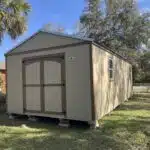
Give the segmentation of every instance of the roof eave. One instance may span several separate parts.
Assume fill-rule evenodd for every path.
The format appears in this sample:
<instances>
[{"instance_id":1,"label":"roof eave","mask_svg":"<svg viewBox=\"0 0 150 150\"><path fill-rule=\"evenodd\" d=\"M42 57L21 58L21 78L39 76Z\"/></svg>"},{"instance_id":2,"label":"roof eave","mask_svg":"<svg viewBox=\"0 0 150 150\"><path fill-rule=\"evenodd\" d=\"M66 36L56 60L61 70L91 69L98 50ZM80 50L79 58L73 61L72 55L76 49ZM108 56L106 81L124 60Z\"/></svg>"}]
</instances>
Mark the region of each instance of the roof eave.
<instances>
[{"instance_id":1,"label":"roof eave","mask_svg":"<svg viewBox=\"0 0 150 150\"><path fill-rule=\"evenodd\" d=\"M31 36L24 40L14 47L4 54L5 57L10 54L13 50L17 48L31 39L36 35L40 33L42 31L40 30L39 30L36 32Z\"/></svg>"},{"instance_id":2,"label":"roof eave","mask_svg":"<svg viewBox=\"0 0 150 150\"><path fill-rule=\"evenodd\" d=\"M132 65L132 63L126 58L116 52L109 48L106 48L102 46L101 45L96 43L93 41L92 40L92 44L93 44L98 47L104 50L105 51L107 51L113 54L127 62Z\"/></svg>"},{"instance_id":3,"label":"roof eave","mask_svg":"<svg viewBox=\"0 0 150 150\"><path fill-rule=\"evenodd\" d=\"M67 39L67 37L70 38L79 40L92 42L94 40L90 38L86 38L82 37L84 38L77 36L71 35L57 32L47 31L42 29L39 31L46 33L47 33L58 36L66 37Z\"/></svg>"},{"instance_id":4,"label":"roof eave","mask_svg":"<svg viewBox=\"0 0 150 150\"><path fill-rule=\"evenodd\" d=\"M5 58L6 57L14 50L23 44L30 40L35 36L41 32L46 33L47 33L58 36L62 36L63 37L75 39L84 41L93 42L93 40L89 38L81 38L76 36L68 35L66 34L53 32L45 31L41 29L39 30L33 34L33 35L23 41L16 46L14 47L4 54Z\"/></svg>"}]
</instances>

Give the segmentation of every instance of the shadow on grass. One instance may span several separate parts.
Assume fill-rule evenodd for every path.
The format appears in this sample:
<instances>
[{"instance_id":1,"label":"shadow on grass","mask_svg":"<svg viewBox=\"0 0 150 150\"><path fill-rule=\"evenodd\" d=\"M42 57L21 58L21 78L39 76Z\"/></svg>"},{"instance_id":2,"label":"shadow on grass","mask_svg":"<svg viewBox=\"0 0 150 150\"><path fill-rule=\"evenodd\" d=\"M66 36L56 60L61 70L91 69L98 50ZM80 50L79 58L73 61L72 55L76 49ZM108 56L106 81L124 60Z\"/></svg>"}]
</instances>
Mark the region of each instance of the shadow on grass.
<instances>
[{"instance_id":1,"label":"shadow on grass","mask_svg":"<svg viewBox=\"0 0 150 150\"><path fill-rule=\"evenodd\" d=\"M100 149L101 150L105 150L110 149L121 150L119 149L125 150L130 148L131 147L127 144L118 139L116 139L110 134L106 134L102 132L101 133L101 129L94 130L90 130L87 125L80 122L75 122L77 123L72 122L72 127L68 129L58 127L57 124L57 120L53 119L48 120L44 120L44 122L30 122L22 118L15 120L8 120L6 115L1 115L0 119L0 124L6 126L7 130L5 128L5 131L0 133L7 136L3 137L0 136L1 139L0 146L3 149L9 148L16 149L47 149L76 150L92 150L90 149L96 150ZM13 130L12 127L18 127L23 129L25 131L20 131L19 129ZM28 127L26 128L22 128L23 123L24 124ZM6 141L4 145L2 141ZM4 120L2 124L1 120ZM34 132L34 129L38 129L36 130Z\"/></svg>"},{"instance_id":2,"label":"shadow on grass","mask_svg":"<svg viewBox=\"0 0 150 150\"><path fill-rule=\"evenodd\" d=\"M150 97L148 98L143 98L135 96L133 98L128 101L130 102L126 102L121 105L117 107L117 110L146 110L150 111Z\"/></svg>"},{"instance_id":3,"label":"shadow on grass","mask_svg":"<svg viewBox=\"0 0 150 150\"><path fill-rule=\"evenodd\" d=\"M143 100L143 105L138 98L134 98L128 102L127 102L120 106L114 111L112 112L110 116L107 116L100 120L101 126L99 129L94 130L90 130L86 124L79 122L72 122L72 127L68 129L57 127L58 121L59 120L43 118L37 122L31 122L27 121L27 118L22 117L16 120L8 120L7 116L3 114L0 115L0 148L3 149L9 148L14 149L38 149L55 150L55 149L68 150L121 150L138 149L145 150L150 147L149 143L150 133L149 134L150 128L150 121L149 115L139 113L143 111L148 114L149 110L146 104L150 105L149 104L149 99ZM131 109L133 112L133 114L130 114Z\"/></svg>"}]
</instances>

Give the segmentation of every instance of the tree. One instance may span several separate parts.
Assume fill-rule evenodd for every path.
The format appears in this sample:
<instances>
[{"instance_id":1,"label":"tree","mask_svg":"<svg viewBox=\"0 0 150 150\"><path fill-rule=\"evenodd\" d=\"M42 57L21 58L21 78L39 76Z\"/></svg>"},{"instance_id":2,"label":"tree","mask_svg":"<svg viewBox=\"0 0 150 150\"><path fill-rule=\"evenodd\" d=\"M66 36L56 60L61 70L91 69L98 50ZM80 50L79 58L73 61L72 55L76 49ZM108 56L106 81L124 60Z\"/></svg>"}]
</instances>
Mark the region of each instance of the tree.
<instances>
[{"instance_id":1,"label":"tree","mask_svg":"<svg viewBox=\"0 0 150 150\"><path fill-rule=\"evenodd\" d=\"M145 51L147 52L144 52L140 59L141 65L142 70L146 73L150 75L150 51Z\"/></svg>"},{"instance_id":2,"label":"tree","mask_svg":"<svg viewBox=\"0 0 150 150\"><path fill-rule=\"evenodd\" d=\"M105 46L110 47L115 50L118 51L123 48L124 49L128 49L139 50L141 46L141 44L147 44L148 40L150 37L150 14L149 12L143 13L141 14L138 9L135 0L110 0L109 4L107 0L107 7L105 3L105 7L110 9L103 9L102 2L99 0L90 0L86 1L86 6L82 15L80 18L80 21L83 27L81 31L81 33L83 29L84 31L83 37L84 36L92 38L98 43Z\"/></svg>"},{"instance_id":3,"label":"tree","mask_svg":"<svg viewBox=\"0 0 150 150\"><path fill-rule=\"evenodd\" d=\"M150 51L146 51L140 54L137 62L136 65L133 65L133 76L134 82L144 82L149 83L150 81Z\"/></svg>"},{"instance_id":4,"label":"tree","mask_svg":"<svg viewBox=\"0 0 150 150\"><path fill-rule=\"evenodd\" d=\"M25 30L26 32L27 27L26 23L26 19L31 8L29 4L23 0L0 0L0 42L2 42L2 40L5 34L8 34L12 39L16 39L16 38L24 33Z\"/></svg>"},{"instance_id":5,"label":"tree","mask_svg":"<svg viewBox=\"0 0 150 150\"><path fill-rule=\"evenodd\" d=\"M131 61L133 65L134 81L140 82L149 80L150 76L150 72L146 71L148 66L150 66L148 59L150 59L148 54L142 51L141 50L143 44L145 47L149 48L150 30L150 12L145 12L141 13L138 9L136 0L105 0L104 4L102 0L86 0L86 5L83 13L80 18L80 28L79 35L91 38L93 38L95 42L99 44L110 48L118 52L122 55L126 57ZM143 67L146 66L146 70L145 67Z\"/></svg>"},{"instance_id":6,"label":"tree","mask_svg":"<svg viewBox=\"0 0 150 150\"><path fill-rule=\"evenodd\" d=\"M99 4L100 4L99 0L86 0L86 5L84 10L84 14L82 15L80 19L80 24L81 22L80 26L82 26L82 27L79 32L81 32L83 36L90 37L90 38L94 38L92 34L99 30L99 21L98 21L99 19L100 21L101 13L99 9ZM95 40L96 38L96 33L95 35Z\"/></svg>"}]
</instances>

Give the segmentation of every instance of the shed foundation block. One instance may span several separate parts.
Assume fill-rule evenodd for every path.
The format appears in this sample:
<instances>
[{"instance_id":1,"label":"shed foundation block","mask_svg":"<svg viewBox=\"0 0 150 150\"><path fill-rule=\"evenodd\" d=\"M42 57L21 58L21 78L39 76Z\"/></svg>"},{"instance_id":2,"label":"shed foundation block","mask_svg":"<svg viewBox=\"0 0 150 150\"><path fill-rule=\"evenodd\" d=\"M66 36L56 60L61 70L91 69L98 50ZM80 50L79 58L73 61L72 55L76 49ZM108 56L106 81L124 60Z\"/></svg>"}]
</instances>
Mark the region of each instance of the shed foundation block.
<instances>
[{"instance_id":1,"label":"shed foundation block","mask_svg":"<svg viewBox=\"0 0 150 150\"><path fill-rule=\"evenodd\" d=\"M8 114L8 118L11 120L13 120L17 117L16 116L12 114Z\"/></svg>"},{"instance_id":2,"label":"shed foundation block","mask_svg":"<svg viewBox=\"0 0 150 150\"><path fill-rule=\"evenodd\" d=\"M28 116L28 121L35 122L39 121L37 120L39 119L33 116Z\"/></svg>"},{"instance_id":3,"label":"shed foundation block","mask_svg":"<svg viewBox=\"0 0 150 150\"><path fill-rule=\"evenodd\" d=\"M92 129L96 129L100 127L100 125L98 121L99 120L97 120L89 122L90 128Z\"/></svg>"},{"instance_id":4,"label":"shed foundation block","mask_svg":"<svg viewBox=\"0 0 150 150\"><path fill-rule=\"evenodd\" d=\"M70 127L70 123L69 120L63 119L59 119L59 121L60 121L58 125L61 127L69 128Z\"/></svg>"}]
</instances>

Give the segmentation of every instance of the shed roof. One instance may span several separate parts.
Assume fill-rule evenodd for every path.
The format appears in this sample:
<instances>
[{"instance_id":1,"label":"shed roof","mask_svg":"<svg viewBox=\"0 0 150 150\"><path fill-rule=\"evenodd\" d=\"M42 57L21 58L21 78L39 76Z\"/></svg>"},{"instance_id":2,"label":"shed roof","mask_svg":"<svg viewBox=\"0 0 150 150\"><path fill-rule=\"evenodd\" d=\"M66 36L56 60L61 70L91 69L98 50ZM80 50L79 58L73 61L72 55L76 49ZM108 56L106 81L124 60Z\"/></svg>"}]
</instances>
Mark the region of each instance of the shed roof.
<instances>
[{"instance_id":1,"label":"shed roof","mask_svg":"<svg viewBox=\"0 0 150 150\"><path fill-rule=\"evenodd\" d=\"M43 29L39 30L29 37L20 43L16 46L11 49L6 53L5 52L5 56L6 56L12 53L15 49L19 47L33 38L38 34L41 33L48 33L48 34L62 37L76 39L76 40L87 41L92 42L93 40L94 39L86 38L82 38L78 36L70 35L58 32L55 32L43 30L41 30Z\"/></svg>"},{"instance_id":2,"label":"shed roof","mask_svg":"<svg viewBox=\"0 0 150 150\"><path fill-rule=\"evenodd\" d=\"M51 35L59 36L67 38L70 38L83 41L84 42L89 42L99 47L104 50L109 52L126 61L130 63L127 59L127 58L124 57L113 50L107 47L101 46L101 45L96 43L95 41L94 43L94 40L90 38L83 38L78 36L70 35L62 33L49 31L43 30L39 30L36 32L31 36L16 46L7 52L5 55L6 56L10 54L11 54L11 52L15 50L15 49L19 47L30 40L38 34L41 33L47 33Z\"/></svg>"},{"instance_id":3,"label":"shed roof","mask_svg":"<svg viewBox=\"0 0 150 150\"><path fill-rule=\"evenodd\" d=\"M85 38L73 35L65 34L66 33L55 32L49 31L41 30L39 31L51 34L58 36L66 37L80 40L85 41L92 41L90 42L95 41L91 38Z\"/></svg>"}]
</instances>

